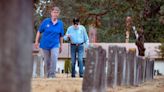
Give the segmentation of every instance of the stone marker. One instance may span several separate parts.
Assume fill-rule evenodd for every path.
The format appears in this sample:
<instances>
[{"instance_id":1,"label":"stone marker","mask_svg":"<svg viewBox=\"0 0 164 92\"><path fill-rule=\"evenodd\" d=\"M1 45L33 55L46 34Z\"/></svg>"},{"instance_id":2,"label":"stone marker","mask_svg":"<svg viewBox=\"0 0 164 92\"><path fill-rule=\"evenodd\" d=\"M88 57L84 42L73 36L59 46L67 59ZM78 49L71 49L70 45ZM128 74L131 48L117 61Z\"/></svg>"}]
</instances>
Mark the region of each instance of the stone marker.
<instances>
[{"instance_id":1,"label":"stone marker","mask_svg":"<svg viewBox=\"0 0 164 92\"><path fill-rule=\"evenodd\" d=\"M94 79L95 77L94 82L94 89L95 91L93 92L105 92L105 88L106 84L105 86L106 80L105 76L106 78L106 70L105 72L106 66L106 52L103 48L102 50L102 47L98 47L98 57L97 55L98 59L97 61L96 59L96 64L97 62L95 69L96 67L95 72L96 70L95 74L96 72Z\"/></svg>"},{"instance_id":2,"label":"stone marker","mask_svg":"<svg viewBox=\"0 0 164 92\"><path fill-rule=\"evenodd\" d=\"M110 88L111 87L115 87L118 85L138 85L145 81L145 80L149 80L153 79L154 62L152 59L152 61L148 59L144 59L144 57L138 56L136 56L135 49L131 50L130 49L128 53L124 47L112 46L110 46L108 47L108 51L107 62L106 61L106 51L100 47L95 46L97 47L92 46L87 52L86 59L86 65L84 77L83 82L82 91L85 92L106 92L106 87Z\"/></svg>"},{"instance_id":3,"label":"stone marker","mask_svg":"<svg viewBox=\"0 0 164 92\"><path fill-rule=\"evenodd\" d=\"M108 61L107 75L107 86L110 87L115 87L117 84L117 74L118 66L117 68L118 64L117 51L117 46L109 46L108 49L108 59L107 63Z\"/></svg>"},{"instance_id":4,"label":"stone marker","mask_svg":"<svg viewBox=\"0 0 164 92\"><path fill-rule=\"evenodd\" d=\"M129 51L126 56L127 56L127 69L128 67L127 72L128 72L127 75L127 84L128 86L130 82L130 85L134 85L135 84L136 74L136 57L135 52L131 51Z\"/></svg>"},{"instance_id":5,"label":"stone marker","mask_svg":"<svg viewBox=\"0 0 164 92\"><path fill-rule=\"evenodd\" d=\"M102 50L102 47L94 47L96 48L91 48L87 51L86 60L86 65L84 77L83 82L82 91L85 92L105 92L106 88L106 79L105 81L106 77L105 79L106 75L106 70L105 72L106 66L106 52L103 48Z\"/></svg>"},{"instance_id":6,"label":"stone marker","mask_svg":"<svg viewBox=\"0 0 164 92\"><path fill-rule=\"evenodd\" d=\"M117 54L118 52L118 58L117 56L118 60L118 69L117 76L118 74L117 83L118 85L122 85L125 84L125 76L126 62L126 48L124 47L118 47Z\"/></svg>"}]
</instances>

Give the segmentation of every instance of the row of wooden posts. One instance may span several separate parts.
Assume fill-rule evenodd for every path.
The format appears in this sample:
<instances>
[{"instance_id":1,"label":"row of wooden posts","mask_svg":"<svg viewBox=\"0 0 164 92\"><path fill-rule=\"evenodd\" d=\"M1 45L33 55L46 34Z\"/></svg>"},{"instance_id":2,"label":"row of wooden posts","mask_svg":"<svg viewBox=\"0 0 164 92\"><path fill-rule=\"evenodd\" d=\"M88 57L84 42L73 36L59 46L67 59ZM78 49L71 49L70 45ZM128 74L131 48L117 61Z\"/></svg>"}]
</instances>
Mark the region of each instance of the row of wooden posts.
<instances>
[{"instance_id":1,"label":"row of wooden posts","mask_svg":"<svg viewBox=\"0 0 164 92\"><path fill-rule=\"evenodd\" d=\"M146 81L153 80L154 60L147 59L136 55L135 51L126 51L126 47L110 46L108 48L108 51L105 50L101 47L93 47L91 48L87 51L86 60L85 72L83 82L82 88L83 92L106 92L107 88L125 85L125 86L134 85L138 85Z\"/></svg>"}]
</instances>

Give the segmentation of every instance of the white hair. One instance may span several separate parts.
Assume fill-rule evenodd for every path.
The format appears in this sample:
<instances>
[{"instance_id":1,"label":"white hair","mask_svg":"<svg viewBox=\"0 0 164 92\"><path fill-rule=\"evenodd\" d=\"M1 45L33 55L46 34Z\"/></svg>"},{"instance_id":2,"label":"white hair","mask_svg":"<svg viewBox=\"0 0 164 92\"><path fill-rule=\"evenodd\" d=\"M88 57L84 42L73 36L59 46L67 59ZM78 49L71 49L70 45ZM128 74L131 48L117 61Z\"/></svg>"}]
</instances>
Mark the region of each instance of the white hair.
<instances>
[{"instance_id":1,"label":"white hair","mask_svg":"<svg viewBox=\"0 0 164 92\"><path fill-rule=\"evenodd\" d=\"M51 11L56 10L54 11L58 11L60 14L60 10L59 7L55 7L57 6L53 7L52 7Z\"/></svg>"}]
</instances>

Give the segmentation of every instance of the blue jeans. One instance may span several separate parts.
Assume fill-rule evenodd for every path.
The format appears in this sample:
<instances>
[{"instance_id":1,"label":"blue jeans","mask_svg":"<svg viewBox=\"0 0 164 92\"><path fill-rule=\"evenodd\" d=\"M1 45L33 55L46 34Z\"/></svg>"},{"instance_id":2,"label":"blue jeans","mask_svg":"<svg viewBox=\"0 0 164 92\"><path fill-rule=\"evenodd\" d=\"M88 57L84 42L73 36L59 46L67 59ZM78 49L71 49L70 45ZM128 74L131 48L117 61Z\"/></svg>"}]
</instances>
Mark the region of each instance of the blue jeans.
<instances>
[{"instance_id":1,"label":"blue jeans","mask_svg":"<svg viewBox=\"0 0 164 92\"><path fill-rule=\"evenodd\" d=\"M84 46L82 45L77 46L75 45L71 45L71 54L72 68L72 77L75 77L76 71L75 72L76 59L76 55L78 55L78 59L79 69L79 76L82 77L83 75L83 60L84 50Z\"/></svg>"},{"instance_id":2,"label":"blue jeans","mask_svg":"<svg viewBox=\"0 0 164 92\"><path fill-rule=\"evenodd\" d=\"M56 67L58 59L59 52L59 48L53 48L49 50L43 49L42 48L43 52L45 61L47 76L48 78L51 77L55 77L56 71Z\"/></svg>"}]
</instances>

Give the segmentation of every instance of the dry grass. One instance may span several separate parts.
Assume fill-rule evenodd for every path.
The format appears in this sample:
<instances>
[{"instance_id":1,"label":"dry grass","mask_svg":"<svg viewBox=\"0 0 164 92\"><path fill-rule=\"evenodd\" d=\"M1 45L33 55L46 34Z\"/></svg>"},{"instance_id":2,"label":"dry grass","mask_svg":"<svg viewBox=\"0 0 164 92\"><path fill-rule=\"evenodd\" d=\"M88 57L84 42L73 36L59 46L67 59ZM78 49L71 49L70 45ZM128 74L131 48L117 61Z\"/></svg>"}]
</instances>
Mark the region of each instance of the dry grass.
<instances>
[{"instance_id":1,"label":"dry grass","mask_svg":"<svg viewBox=\"0 0 164 92\"><path fill-rule=\"evenodd\" d=\"M46 78L42 79L38 78L32 79L32 92L83 92L81 91L82 87L82 80L84 79L80 78L71 78L69 74L68 78L66 75L57 75L57 78L49 79ZM147 82L142 84L138 86L119 87L117 87L113 89L109 88L107 92L164 92L164 76L159 76L161 77L157 77L152 81Z\"/></svg>"},{"instance_id":2,"label":"dry grass","mask_svg":"<svg viewBox=\"0 0 164 92\"><path fill-rule=\"evenodd\" d=\"M69 76L63 75L57 75L57 77L55 78L50 79L44 78L45 79L36 78L32 80L32 92L81 92L82 84L82 80L84 79L80 78L71 78L69 74Z\"/></svg>"},{"instance_id":3,"label":"dry grass","mask_svg":"<svg viewBox=\"0 0 164 92\"><path fill-rule=\"evenodd\" d=\"M159 77L155 77L155 79L151 81L149 81L137 86L127 86L125 87L126 86L122 87L116 87L115 89L111 89L109 88L107 92L164 92L164 76L157 76Z\"/></svg>"}]
</instances>

